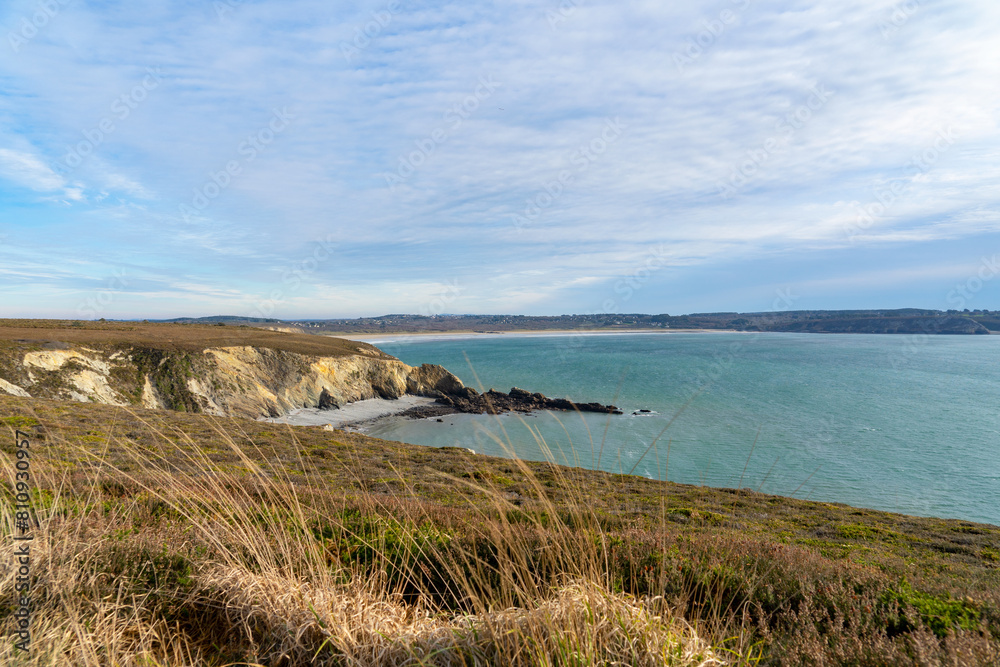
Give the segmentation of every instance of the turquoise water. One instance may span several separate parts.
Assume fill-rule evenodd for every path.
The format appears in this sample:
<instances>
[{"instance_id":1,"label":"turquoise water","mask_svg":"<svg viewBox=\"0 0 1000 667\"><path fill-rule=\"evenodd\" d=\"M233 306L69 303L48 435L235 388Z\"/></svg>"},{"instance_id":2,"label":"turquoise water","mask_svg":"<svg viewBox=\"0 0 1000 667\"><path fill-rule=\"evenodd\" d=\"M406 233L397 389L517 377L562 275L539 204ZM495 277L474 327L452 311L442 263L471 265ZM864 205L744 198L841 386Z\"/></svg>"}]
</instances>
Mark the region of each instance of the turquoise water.
<instances>
[{"instance_id":1,"label":"turquoise water","mask_svg":"<svg viewBox=\"0 0 1000 667\"><path fill-rule=\"evenodd\" d=\"M506 391L515 386L581 402L615 403L627 413L620 416L544 413L526 417L461 415L445 417L443 422L394 420L374 427L370 435L430 446L459 445L487 454L518 456L694 484L725 487L745 486L771 493L926 516L955 518L1000 524L1000 336L982 337L706 333L571 336L513 336L435 339L382 339L374 344L410 364L435 363L445 366L472 387ZM630 414L640 408L655 411L645 417Z\"/></svg>"}]
</instances>

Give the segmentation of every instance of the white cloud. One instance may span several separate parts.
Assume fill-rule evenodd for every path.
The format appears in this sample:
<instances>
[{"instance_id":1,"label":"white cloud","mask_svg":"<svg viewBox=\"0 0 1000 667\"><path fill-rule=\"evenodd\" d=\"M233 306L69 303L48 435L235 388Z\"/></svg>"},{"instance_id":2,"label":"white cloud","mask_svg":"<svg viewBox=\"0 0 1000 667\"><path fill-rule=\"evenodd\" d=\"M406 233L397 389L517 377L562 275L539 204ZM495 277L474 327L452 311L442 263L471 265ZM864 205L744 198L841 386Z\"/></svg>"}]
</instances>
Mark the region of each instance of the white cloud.
<instances>
[{"instance_id":1,"label":"white cloud","mask_svg":"<svg viewBox=\"0 0 1000 667\"><path fill-rule=\"evenodd\" d=\"M554 3L407 5L348 62L340 49L372 18L366 9L336 8L318 0L242 2L221 20L209 5L175 3L95 9L75 4L0 71L12 84L0 98L0 116L30 148L0 149L0 176L55 198L66 224L92 224L121 254L147 257L150 244L172 248L173 257L155 259L185 276L203 268L228 289L251 291L274 276L271 268L299 261L309 240L335 235L342 246L318 282L339 287L311 298L343 308L400 310L431 297L428 286L457 277L470 286L466 303L513 310L564 294L582 294L630 271L649 245L670 244L674 268L851 247L843 230L884 184L905 176L909 188L857 243L891 249L938 241L973 239L1000 231L1000 190L997 173L1000 61L994 56L1000 6L984 0L922 5L886 35L880 27L896 3L890 0L818 4L804 0L754 0L718 36L708 35L696 59L679 70L675 60L721 11L695 4L583 2L553 28L545 16ZM911 174L907 161L933 147L938 131L953 126L959 139L927 169ZM65 178L49 168L89 136L93 152ZM205 189L212 194L192 222L183 222L177 209ZM728 200L718 196L718 187L749 163L751 172ZM293 108L295 118L279 133L266 134L274 109ZM401 162L413 167L395 193L385 187L385 173L398 173ZM149 68L162 68L162 83L134 98ZM533 206L539 211L519 234L511 220ZM625 130L609 139L606 122L618 118ZM833 93L815 105L815 88ZM99 214L80 216L83 206L98 207ZM94 135L106 118L115 129ZM508 286L491 276L516 276ZM562 171L572 178L556 188Z\"/></svg>"},{"instance_id":2,"label":"white cloud","mask_svg":"<svg viewBox=\"0 0 1000 667\"><path fill-rule=\"evenodd\" d=\"M64 180L49 167L37 157L28 153L0 147L0 176L23 186L39 192L49 192L62 189L65 184Z\"/></svg>"}]
</instances>

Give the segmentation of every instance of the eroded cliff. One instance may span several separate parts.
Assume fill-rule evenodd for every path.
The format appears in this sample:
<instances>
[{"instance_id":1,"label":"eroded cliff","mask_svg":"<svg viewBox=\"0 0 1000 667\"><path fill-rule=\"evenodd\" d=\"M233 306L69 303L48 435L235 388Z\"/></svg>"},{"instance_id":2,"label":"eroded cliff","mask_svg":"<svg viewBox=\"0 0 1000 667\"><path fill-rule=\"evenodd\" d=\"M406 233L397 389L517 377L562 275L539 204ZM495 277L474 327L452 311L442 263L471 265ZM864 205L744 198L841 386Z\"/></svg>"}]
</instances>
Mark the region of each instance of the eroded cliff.
<instances>
[{"instance_id":1,"label":"eroded cliff","mask_svg":"<svg viewBox=\"0 0 1000 667\"><path fill-rule=\"evenodd\" d=\"M21 396L64 399L124 406L128 405L245 417L276 416L301 407L332 407L376 397L392 399L408 394L436 397L462 389L461 381L442 367L430 365L413 367L374 349L358 348L357 353L323 356L249 345L210 347L197 351L115 343L86 346L61 342L20 341L21 345L9 345L0 350L0 392Z\"/></svg>"}]
</instances>

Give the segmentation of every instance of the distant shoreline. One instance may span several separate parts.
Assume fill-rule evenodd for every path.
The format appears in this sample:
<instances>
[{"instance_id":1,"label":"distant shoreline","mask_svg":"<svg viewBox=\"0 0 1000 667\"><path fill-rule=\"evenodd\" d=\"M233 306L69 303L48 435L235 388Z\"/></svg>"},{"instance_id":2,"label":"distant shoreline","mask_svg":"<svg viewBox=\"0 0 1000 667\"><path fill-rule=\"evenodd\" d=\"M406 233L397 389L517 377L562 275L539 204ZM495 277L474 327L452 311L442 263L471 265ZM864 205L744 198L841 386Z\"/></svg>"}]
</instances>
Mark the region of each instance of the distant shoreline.
<instances>
[{"instance_id":1,"label":"distant shoreline","mask_svg":"<svg viewBox=\"0 0 1000 667\"><path fill-rule=\"evenodd\" d=\"M586 330L576 329L541 329L533 330L486 332L480 331L453 331L389 332L381 334L369 334L333 333L324 332L317 335L333 337L362 342L369 342L376 340L407 338L436 337L519 337L542 336L585 335L590 336L624 334L651 334L656 335L686 333L747 333L731 329L590 329Z\"/></svg>"}]
</instances>

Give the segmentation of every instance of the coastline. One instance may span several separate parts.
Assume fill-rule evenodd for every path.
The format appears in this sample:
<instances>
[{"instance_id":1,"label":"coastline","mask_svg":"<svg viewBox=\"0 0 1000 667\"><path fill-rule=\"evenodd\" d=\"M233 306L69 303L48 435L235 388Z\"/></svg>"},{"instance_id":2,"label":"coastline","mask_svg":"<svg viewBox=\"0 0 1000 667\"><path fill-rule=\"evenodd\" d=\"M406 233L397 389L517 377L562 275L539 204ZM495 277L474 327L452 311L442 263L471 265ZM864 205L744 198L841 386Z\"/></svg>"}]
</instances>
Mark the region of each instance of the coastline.
<instances>
[{"instance_id":1,"label":"coastline","mask_svg":"<svg viewBox=\"0 0 1000 667\"><path fill-rule=\"evenodd\" d=\"M258 419L262 422L298 426L330 426L336 429L359 431L368 426L388 417L394 417L411 410L436 404L436 399L406 394L398 399L373 398L349 403L338 409L300 408L279 417Z\"/></svg>"},{"instance_id":2,"label":"coastline","mask_svg":"<svg viewBox=\"0 0 1000 667\"><path fill-rule=\"evenodd\" d=\"M405 339L464 338L569 336L573 335L592 336L627 334L632 335L640 334L655 335L684 334L743 333L734 329L702 329L622 329L618 330L598 329L560 329L526 330L504 332L456 331L390 332L380 334L322 333L318 335L360 342L367 342Z\"/></svg>"}]
</instances>

